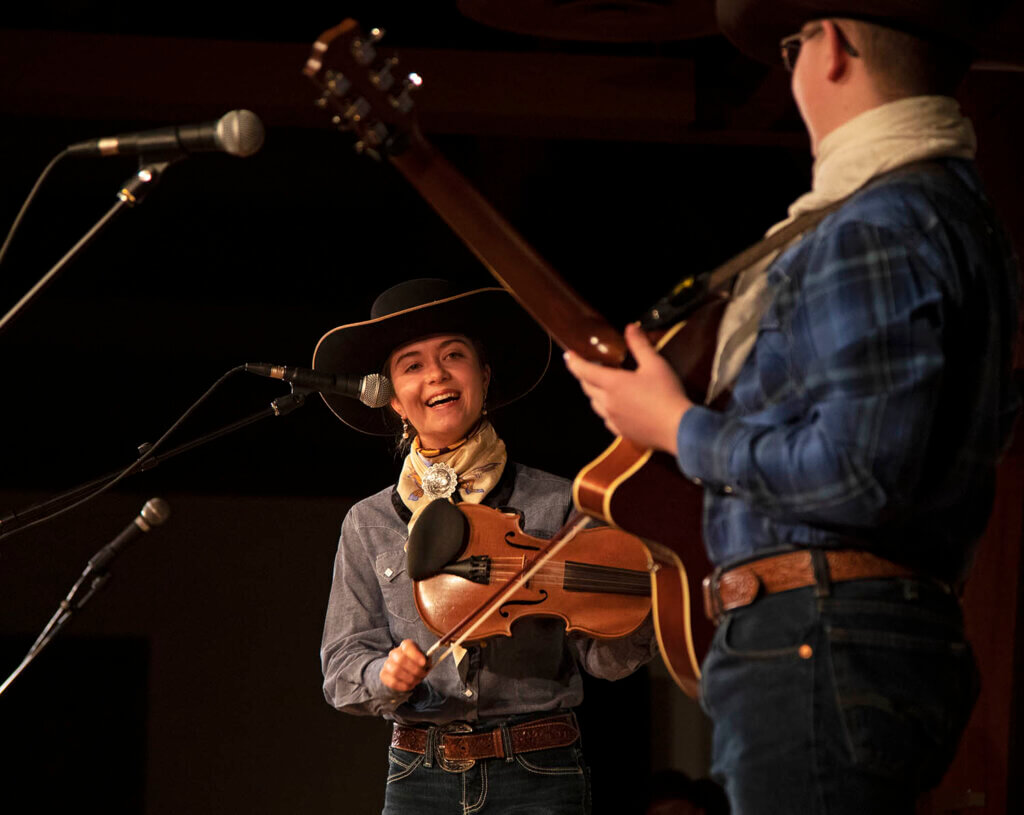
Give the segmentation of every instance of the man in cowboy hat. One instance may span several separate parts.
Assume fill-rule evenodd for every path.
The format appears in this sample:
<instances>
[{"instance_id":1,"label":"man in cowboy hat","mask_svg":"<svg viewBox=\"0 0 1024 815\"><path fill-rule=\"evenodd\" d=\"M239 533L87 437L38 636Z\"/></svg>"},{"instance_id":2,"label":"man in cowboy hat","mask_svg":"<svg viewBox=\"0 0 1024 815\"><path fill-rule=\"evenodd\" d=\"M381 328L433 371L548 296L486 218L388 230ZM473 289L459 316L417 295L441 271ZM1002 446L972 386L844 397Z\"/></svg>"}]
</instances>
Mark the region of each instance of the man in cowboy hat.
<instances>
[{"instance_id":1,"label":"man in cowboy hat","mask_svg":"<svg viewBox=\"0 0 1024 815\"><path fill-rule=\"evenodd\" d=\"M708 583L708 606L719 627L703 666L702 703L714 722L713 771L725 781L734 813L913 813L918 794L940 781L977 695L975 663L963 635L958 595L991 509L996 464L1006 446L1019 402L1011 377L1019 292L1018 273L1009 244L986 202L973 163L975 134L950 95L969 62L981 4L949 1L717 0L718 19L725 34L752 57L781 58L792 73L792 90L815 154L812 190L792 204L790 223L832 206L826 218L738 276L721 326L707 405L717 398L722 410L691 402L673 371L635 326L626 330L637 370L604 369L569 353L567 363L612 432L675 455L682 472L705 488L704 538L716 571Z\"/></svg>"}]
</instances>

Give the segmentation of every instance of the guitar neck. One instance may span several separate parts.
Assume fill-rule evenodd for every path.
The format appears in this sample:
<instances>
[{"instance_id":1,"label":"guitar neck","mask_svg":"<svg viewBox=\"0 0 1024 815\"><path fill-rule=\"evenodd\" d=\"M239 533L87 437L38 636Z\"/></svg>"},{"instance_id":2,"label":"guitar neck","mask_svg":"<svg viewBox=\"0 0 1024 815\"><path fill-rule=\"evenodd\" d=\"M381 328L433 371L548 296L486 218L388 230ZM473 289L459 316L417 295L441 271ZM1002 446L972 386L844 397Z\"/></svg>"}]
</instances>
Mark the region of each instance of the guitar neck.
<instances>
[{"instance_id":1,"label":"guitar neck","mask_svg":"<svg viewBox=\"0 0 1024 815\"><path fill-rule=\"evenodd\" d=\"M421 139L414 139L410 148L389 159L498 280L563 349L575 351L587 359L617 366L621 365L627 354L621 334L579 296L451 164Z\"/></svg>"}]
</instances>

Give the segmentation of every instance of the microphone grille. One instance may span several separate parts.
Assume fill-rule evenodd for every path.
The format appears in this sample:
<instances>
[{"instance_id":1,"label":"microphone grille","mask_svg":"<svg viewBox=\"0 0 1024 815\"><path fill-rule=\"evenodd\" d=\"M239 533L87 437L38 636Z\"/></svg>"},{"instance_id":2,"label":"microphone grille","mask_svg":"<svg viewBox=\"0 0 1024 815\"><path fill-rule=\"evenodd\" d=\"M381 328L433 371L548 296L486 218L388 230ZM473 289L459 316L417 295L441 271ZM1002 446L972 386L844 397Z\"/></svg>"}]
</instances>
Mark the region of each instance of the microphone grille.
<instances>
[{"instance_id":1,"label":"microphone grille","mask_svg":"<svg viewBox=\"0 0 1024 815\"><path fill-rule=\"evenodd\" d=\"M146 502L140 513L143 520L151 526L158 526L165 522L170 516L170 509L168 504L163 498L155 497Z\"/></svg>"},{"instance_id":2,"label":"microphone grille","mask_svg":"<svg viewBox=\"0 0 1024 815\"><path fill-rule=\"evenodd\" d=\"M246 157L255 153L260 149L264 141L264 127L259 117L250 110L241 109L228 112L218 120L216 130L216 137L224 151L235 156Z\"/></svg>"},{"instance_id":3,"label":"microphone grille","mask_svg":"<svg viewBox=\"0 0 1024 815\"><path fill-rule=\"evenodd\" d=\"M364 404L372 408L380 408L386 406L390 401L394 393L392 384L389 378L379 374L370 374L363 377L359 400Z\"/></svg>"}]
</instances>

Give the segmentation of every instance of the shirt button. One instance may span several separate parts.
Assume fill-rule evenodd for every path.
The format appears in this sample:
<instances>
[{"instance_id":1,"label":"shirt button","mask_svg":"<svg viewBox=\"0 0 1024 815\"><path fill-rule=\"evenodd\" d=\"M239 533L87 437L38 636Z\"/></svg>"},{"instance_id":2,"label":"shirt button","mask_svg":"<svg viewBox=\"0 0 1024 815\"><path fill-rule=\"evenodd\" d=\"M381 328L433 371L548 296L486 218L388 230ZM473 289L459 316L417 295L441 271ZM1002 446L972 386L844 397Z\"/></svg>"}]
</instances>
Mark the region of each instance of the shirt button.
<instances>
[{"instance_id":1,"label":"shirt button","mask_svg":"<svg viewBox=\"0 0 1024 815\"><path fill-rule=\"evenodd\" d=\"M393 569L389 567L385 569L384 573L385 577L386 577L390 578L394 573Z\"/></svg>"},{"instance_id":2,"label":"shirt button","mask_svg":"<svg viewBox=\"0 0 1024 815\"><path fill-rule=\"evenodd\" d=\"M473 690L468 688L464 691L464 695L467 697L471 697L474 695Z\"/></svg>"}]
</instances>

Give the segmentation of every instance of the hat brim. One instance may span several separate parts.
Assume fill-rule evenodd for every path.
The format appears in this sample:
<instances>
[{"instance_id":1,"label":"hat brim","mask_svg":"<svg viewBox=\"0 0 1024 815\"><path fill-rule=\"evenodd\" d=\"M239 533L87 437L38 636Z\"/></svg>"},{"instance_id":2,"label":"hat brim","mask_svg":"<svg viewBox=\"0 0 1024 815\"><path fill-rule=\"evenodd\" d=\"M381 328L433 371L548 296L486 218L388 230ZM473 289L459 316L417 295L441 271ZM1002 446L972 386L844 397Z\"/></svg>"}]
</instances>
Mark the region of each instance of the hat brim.
<instances>
[{"instance_id":1,"label":"hat brim","mask_svg":"<svg viewBox=\"0 0 1024 815\"><path fill-rule=\"evenodd\" d=\"M762 0L716 0L716 14L720 30L740 51L757 60L772 65L782 65L779 40L798 32L809 21L832 18L845 18L863 20L928 38L945 40L971 48L990 17L962 0L936 0L930 3L914 2L895 3L890 0L869 0L853 3L848 0L784 0L777 2Z\"/></svg>"},{"instance_id":2,"label":"hat brim","mask_svg":"<svg viewBox=\"0 0 1024 815\"><path fill-rule=\"evenodd\" d=\"M481 342L492 372L487 399L488 409L497 409L525 395L540 382L550 362L551 340L547 333L536 324L507 291L494 287L474 290L369 320L335 327L321 338L314 352L312 368L326 373L358 375L381 373L389 356L396 348L424 337L439 334L461 334ZM377 435L393 435L398 425L390 407L370 408L357 400L324 393L323 398L333 413L345 423L362 432Z\"/></svg>"}]
</instances>

